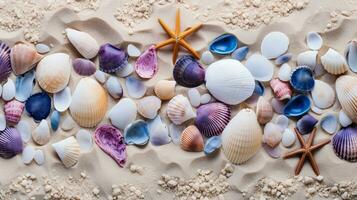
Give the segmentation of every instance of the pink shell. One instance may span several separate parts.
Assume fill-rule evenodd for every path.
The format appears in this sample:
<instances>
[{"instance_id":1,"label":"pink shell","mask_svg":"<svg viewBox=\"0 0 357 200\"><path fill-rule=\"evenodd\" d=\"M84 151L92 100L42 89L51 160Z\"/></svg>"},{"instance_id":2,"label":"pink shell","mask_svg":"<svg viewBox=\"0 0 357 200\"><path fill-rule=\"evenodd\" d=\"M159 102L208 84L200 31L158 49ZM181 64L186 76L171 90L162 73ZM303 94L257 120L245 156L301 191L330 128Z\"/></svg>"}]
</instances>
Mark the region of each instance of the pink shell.
<instances>
[{"instance_id":1,"label":"pink shell","mask_svg":"<svg viewBox=\"0 0 357 200\"><path fill-rule=\"evenodd\" d=\"M271 87L276 97L280 100L290 99L292 94L292 91L288 83L280 81L279 79L274 79L270 81L270 83Z\"/></svg>"},{"instance_id":2,"label":"pink shell","mask_svg":"<svg viewBox=\"0 0 357 200\"><path fill-rule=\"evenodd\" d=\"M154 44L153 46L150 46L145 52L140 55L135 64L135 70L138 75L142 78L148 79L151 78L157 73L158 69L158 63L156 51Z\"/></svg>"},{"instance_id":3,"label":"pink shell","mask_svg":"<svg viewBox=\"0 0 357 200\"><path fill-rule=\"evenodd\" d=\"M125 165L127 155L126 154L126 147L122 133L116 128L114 126L107 124L99 126L95 131L94 136L95 143L107 154L114 159L119 166L122 167Z\"/></svg>"},{"instance_id":4,"label":"pink shell","mask_svg":"<svg viewBox=\"0 0 357 200\"><path fill-rule=\"evenodd\" d=\"M21 102L16 100L12 100L12 101L6 103L4 107L6 122L7 120L8 125L13 126L17 124L20 120L25 106L25 104Z\"/></svg>"}]
</instances>

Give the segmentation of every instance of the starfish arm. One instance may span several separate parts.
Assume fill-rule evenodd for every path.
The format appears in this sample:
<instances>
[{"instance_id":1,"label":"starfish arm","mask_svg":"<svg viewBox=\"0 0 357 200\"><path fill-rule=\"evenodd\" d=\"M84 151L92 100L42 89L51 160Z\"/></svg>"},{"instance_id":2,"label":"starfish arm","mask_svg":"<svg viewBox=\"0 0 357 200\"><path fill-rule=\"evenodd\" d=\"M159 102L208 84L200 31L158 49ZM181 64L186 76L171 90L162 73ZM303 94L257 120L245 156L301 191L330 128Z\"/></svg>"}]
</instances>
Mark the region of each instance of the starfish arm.
<instances>
[{"instance_id":1,"label":"starfish arm","mask_svg":"<svg viewBox=\"0 0 357 200\"><path fill-rule=\"evenodd\" d=\"M171 38L167 40L156 45L155 48L158 49L159 49L170 44L175 43L175 39Z\"/></svg>"},{"instance_id":2,"label":"starfish arm","mask_svg":"<svg viewBox=\"0 0 357 200\"><path fill-rule=\"evenodd\" d=\"M189 51L192 55L198 59L200 58L200 55L188 44L185 40L181 39L179 42L183 47Z\"/></svg>"},{"instance_id":3,"label":"starfish arm","mask_svg":"<svg viewBox=\"0 0 357 200\"><path fill-rule=\"evenodd\" d=\"M198 24L186 30L179 35L180 38L184 38L188 35L194 32L195 32L202 27L202 24Z\"/></svg>"},{"instance_id":4,"label":"starfish arm","mask_svg":"<svg viewBox=\"0 0 357 200\"><path fill-rule=\"evenodd\" d=\"M160 19L158 19L159 22L162 27L169 36L173 38L177 38L176 37L175 33L171 31L169 27L168 27L166 23L165 23Z\"/></svg>"},{"instance_id":5,"label":"starfish arm","mask_svg":"<svg viewBox=\"0 0 357 200\"><path fill-rule=\"evenodd\" d=\"M318 149L329 143L330 143L331 140L329 139L327 139L319 143L312 146L311 145L310 151L313 151Z\"/></svg>"},{"instance_id":6,"label":"starfish arm","mask_svg":"<svg viewBox=\"0 0 357 200\"><path fill-rule=\"evenodd\" d=\"M305 142L302 136L297 129L296 127L295 130L294 128L297 137L302 147L306 146L305 145Z\"/></svg>"},{"instance_id":7,"label":"starfish arm","mask_svg":"<svg viewBox=\"0 0 357 200\"><path fill-rule=\"evenodd\" d=\"M283 157L283 159L286 159L297 155L305 152L305 150L303 149L299 149L286 153Z\"/></svg>"},{"instance_id":8,"label":"starfish arm","mask_svg":"<svg viewBox=\"0 0 357 200\"><path fill-rule=\"evenodd\" d=\"M175 32L176 37L178 35L179 35L181 30L180 29L180 9L177 9L176 16Z\"/></svg>"},{"instance_id":9,"label":"starfish arm","mask_svg":"<svg viewBox=\"0 0 357 200\"><path fill-rule=\"evenodd\" d=\"M309 148L312 144L314 140L316 133L316 128L314 128L308 139L307 146L309 146Z\"/></svg>"},{"instance_id":10,"label":"starfish arm","mask_svg":"<svg viewBox=\"0 0 357 200\"><path fill-rule=\"evenodd\" d=\"M298 175L301 171L303 167L306 157L306 153L304 153L301 157L296 167L295 171L295 175Z\"/></svg>"},{"instance_id":11,"label":"starfish arm","mask_svg":"<svg viewBox=\"0 0 357 200\"><path fill-rule=\"evenodd\" d=\"M178 56L179 50L179 45L180 44L176 43L173 48L173 55L172 59L174 60L172 60L173 62L174 65Z\"/></svg>"},{"instance_id":12,"label":"starfish arm","mask_svg":"<svg viewBox=\"0 0 357 200\"><path fill-rule=\"evenodd\" d=\"M319 175L319 169L317 164L311 152L309 152L308 155L309 160L312 168L316 175Z\"/></svg>"}]
</instances>

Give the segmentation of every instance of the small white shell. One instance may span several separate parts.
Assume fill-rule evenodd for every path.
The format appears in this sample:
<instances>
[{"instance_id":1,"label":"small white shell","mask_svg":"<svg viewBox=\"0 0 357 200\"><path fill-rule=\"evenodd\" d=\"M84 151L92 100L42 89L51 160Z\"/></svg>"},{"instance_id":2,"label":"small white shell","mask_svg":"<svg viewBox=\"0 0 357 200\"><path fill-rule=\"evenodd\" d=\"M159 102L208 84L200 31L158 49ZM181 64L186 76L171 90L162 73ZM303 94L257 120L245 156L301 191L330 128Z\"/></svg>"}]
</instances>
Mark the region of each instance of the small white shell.
<instances>
[{"instance_id":1,"label":"small white shell","mask_svg":"<svg viewBox=\"0 0 357 200\"><path fill-rule=\"evenodd\" d=\"M84 58L90 59L94 58L98 53L99 49L100 48L98 43L92 36L85 32L79 31L69 28L65 29L68 38L71 43Z\"/></svg>"},{"instance_id":2,"label":"small white shell","mask_svg":"<svg viewBox=\"0 0 357 200\"><path fill-rule=\"evenodd\" d=\"M44 119L43 119L35 130L33 131L32 136L33 140L39 145L44 145L48 143L50 139L51 135L50 134L50 129L46 120Z\"/></svg>"},{"instance_id":3,"label":"small white shell","mask_svg":"<svg viewBox=\"0 0 357 200\"><path fill-rule=\"evenodd\" d=\"M323 43L323 40L321 36L316 32L309 32L306 37L307 46L312 50L318 50L322 47Z\"/></svg>"},{"instance_id":4,"label":"small white shell","mask_svg":"<svg viewBox=\"0 0 357 200\"><path fill-rule=\"evenodd\" d=\"M17 125L16 127L19 132L24 143L30 142L29 141L31 138L31 128L28 122L24 120L20 120L20 121Z\"/></svg>"},{"instance_id":5,"label":"small white shell","mask_svg":"<svg viewBox=\"0 0 357 200\"><path fill-rule=\"evenodd\" d=\"M54 94L54 106L57 111L62 112L66 111L69 107L72 101L71 91L69 87L66 87L66 88L59 92Z\"/></svg>"},{"instance_id":6,"label":"small white shell","mask_svg":"<svg viewBox=\"0 0 357 200\"><path fill-rule=\"evenodd\" d=\"M275 120L275 124L282 130L280 131L284 131L287 127L288 129L289 122L289 118L284 115L281 115L277 116Z\"/></svg>"},{"instance_id":7,"label":"small white shell","mask_svg":"<svg viewBox=\"0 0 357 200\"><path fill-rule=\"evenodd\" d=\"M64 131L71 131L76 125L76 123L70 115L68 115L64 120L61 125L61 129Z\"/></svg>"},{"instance_id":8,"label":"small white shell","mask_svg":"<svg viewBox=\"0 0 357 200\"><path fill-rule=\"evenodd\" d=\"M116 72L116 75L122 78L126 77L132 74L134 70L134 69L133 65L130 63L128 63L125 67Z\"/></svg>"},{"instance_id":9,"label":"small white shell","mask_svg":"<svg viewBox=\"0 0 357 200\"><path fill-rule=\"evenodd\" d=\"M166 124L162 122L161 118L162 117L158 116L154 119L149 121L151 122L148 123L148 127L150 134L150 142L155 146L159 146L167 144L171 142L171 138L169 136L169 130Z\"/></svg>"},{"instance_id":10,"label":"small white shell","mask_svg":"<svg viewBox=\"0 0 357 200\"><path fill-rule=\"evenodd\" d=\"M137 107L138 111L140 114L142 116L149 119L154 119L157 115L161 107L161 101L158 97L154 96L146 96L138 101L137 103Z\"/></svg>"},{"instance_id":11,"label":"small white shell","mask_svg":"<svg viewBox=\"0 0 357 200\"><path fill-rule=\"evenodd\" d=\"M312 99L315 105L316 106L322 109L325 109L330 107L334 104L336 97L336 95L334 89L328 84L324 82L319 80L315 80L315 85L312 91L311 92Z\"/></svg>"},{"instance_id":12,"label":"small white shell","mask_svg":"<svg viewBox=\"0 0 357 200\"><path fill-rule=\"evenodd\" d=\"M282 81L290 81L291 73L292 69L288 63L284 63L280 68L278 74L278 78Z\"/></svg>"},{"instance_id":13,"label":"small white shell","mask_svg":"<svg viewBox=\"0 0 357 200\"><path fill-rule=\"evenodd\" d=\"M179 126L172 123L172 124L169 125L169 134L174 144L179 145L180 145L181 141L181 135L183 131L186 128L183 126Z\"/></svg>"},{"instance_id":14,"label":"small white shell","mask_svg":"<svg viewBox=\"0 0 357 200\"><path fill-rule=\"evenodd\" d=\"M104 84L107 78L105 73L99 70L97 70L94 75L95 78L99 83Z\"/></svg>"},{"instance_id":15,"label":"small white shell","mask_svg":"<svg viewBox=\"0 0 357 200\"><path fill-rule=\"evenodd\" d=\"M282 138L282 132L280 128L275 124L271 122L270 122L266 124L264 128L263 142L272 147L272 148L277 146L280 142Z\"/></svg>"},{"instance_id":16,"label":"small white shell","mask_svg":"<svg viewBox=\"0 0 357 200\"><path fill-rule=\"evenodd\" d=\"M22 160L24 164L30 164L34 158L35 154L35 150L33 146L28 145L23 149L22 156Z\"/></svg>"},{"instance_id":17,"label":"small white shell","mask_svg":"<svg viewBox=\"0 0 357 200\"><path fill-rule=\"evenodd\" d=\"M310 67L311 70L314 70L317 64L317 59L318 51L307 51L300 53L297 57L297 65L300 66L306 66Z\"/></svg>"},{"instance_id":18,"label":"small white shell","mask_svg":"<svg viewBox=\"0 0 357 200\"><path fill-rule=\"evenodd\" d=\"M337 75L345 73L348 69L347 63L344 57L339 53L335 50L331 48L329 48L327 52L322 56L321 57L321 62L327 72L334 75Z\"/></svg>"},{"instance_id":19,"label":"small white shell","mask_svg":"<svg viewBox=\"0 0 357 200\"><path fill-rule=\"evenodd\" d=\"M131 123L136 119L137 115L137 108L136 104L132 99L128 98L123 98L109 111L109 115L108 115L111 122L114 126L122 130L123 130Z\"/></svg>"},{"instance_id":20,"label":"small white shell","mask_svg":"<svg viewBox=\"0 0 357 200\"><path fill-rule=\"evenodd\" d=\"M141 54L140 50L134 45L133 44L129 44L127 47L127 52L130 57L139 57Z\"/></svg>"},{"instance_id":21,"label":"small white shell","mask_svg":"<svg viewBox=\"0 0 357 200\"><path fill-rule=\"evenodd\" d=\"M38 53L43 54L45 54L49 52L50 51L50 47L48 45L41 43L39 43L35 45L35 47Z\"/></svg>"},{"instance_id":22,"label":"small white shell","mask_svg":"<svg viewBox=\"0 0 357 200\"><path fill-rule=\"evenodd\" d=\"M105 86L109 94L115 99L119 99L121 98L123 94L123 90L119 81L118 78L114 77L115 76L110 76L107 81L106 80Z\"/></svg>"},{"instance_id":23,"label":"small white shell","mask_svg":"<svg viewBox=\"0 0 357 200\"><path fill-rule=\"evenodd\" d=\"M201 62L204 64L208 65L214 62L214 57L213 55L210 51L206 51L202 53L201 58Z\"/></svg>"},{"instance_id":24,"label":"small white shell","mask_svg":"<svg viewBox=\"0 0 357 200\"><path fill-rule=\"evenodd\" d=\"M91 151L93 147L93 140L90 132L86 130L82 129L78 131L76 135L76 138L81 150L81 152L85 152L86 153Z\"/></svg>"},{"instance_id":25,"label":"small white shell","mask_svg":"<svg viewBox=\"0 0 357 200\"><path fill-rule=\"evenodd\" d=\"M133 98L140 98L144 96L147 90L147 88L142 81L132 76L126 78L126 86L129 96Z\"/></svg>"},{"instance_id":26,"label":"small white shell","mask_svg":"<svg viewBox=\"0 0 357 200\"><path fill-rule=\"evenodd\" d=\"M284 130L282 137L282 143L285 147L289 147L293 145L295 143L296 139L296 137L293 131L292 130L287 128L287 129Z\"/></svg>"},{"instance_id":27,"label":"small white shell","mask_svg":"<svg viewBox=\"0 0 357 200\"><path fill-rule=\"evenodd\" d=\"M188 99L182 95L178 95L169 101L169 102L167 106L167 114L169 118L173 123L177 125L181 125L183 123L188 120L196 117L196 113L194 112Z\"/></svg>"},{"instance_id":28,"label":"small white shell","mask_svg":"<svg viewBox=\"0 0 357 200\"><path fill-rule=\"evenodd\" d=\"M252 54L247 60L245 65L247 69L251 72L252 75L255 79L256 80L264 82L270 81L272 79L274 71L274 66L268 59L263 56L259 54Z\"/></svg>"},{"instance_id":29,"label":"small white shell","mask_svg":"<svg viewBox=\"0 0 357 200\"><path fill-rule=\"evenodd\" d=\"M16 90L14 82L10 79L8 79L6 83L3 86L2 93L2 97L4 101L8 101L12 100L15 96Z\"/></svg>"},{"instance_id":30,"label":"small white shell","mask_svg":"<svg viewBox=\"0 0 357 200\"><path fill-rule=\"evenodd\" d=\"M339 126L339 123L337 117L333 114L327 114L321 119L320 124L321 128L326 132L332 135L333 134L336 132Z\"/></svg>"},{"instance_id":31,"label":"small white shell","mask_svg":"<svg viewBox=\"0 0 357 200\"><path fill-rule=\"evenodd\" d=\"M271 32L265 36L262 41L261 46L261 52L265 57L269 59L276 58L283 54L288 50L289 44L289 39L284 33L280 32Z\"/></svg>"},{"instance_id":32,"label":"small white shell","mask_svg":"<svg viewBox=\"0 0 357 200\"><path fill-rule=\"evenodd\" d=\"M45 155L43 151L44 150L39 149L35 151L34 159L37 164L39 165L43 165L45 162Z\"/></svg>"},{"instance_id":33,"label":"small white shell","mask_svg":"<svg viewBox=\"0 0 357 200\"><path fill-rule=\"evenodd\" d=\"M6 119L4 114L0 114L0 131L1 131L5 130L6 126Z\"/></svg>"},{"instance_id":34,"label":"small white shell","mask_svg":"<svg viewBox=\"0 0 357 200\"><path fill-rule=\"evenodd\" d=\"M192 106L194 107L198 107L200 104L200 98L201 96L199 92L196 88L190 88L187 93L189 99Z\"/></svg>"},{"instance_id":35,"label":"small white shell","mask_svg":"<svg viewBox=\"0 0 357 200\"><path fill-rule=\"evenodd\" d=\"M212 98L210 94L206 93L207 94L203 94L200 99L200 103L202 104L206 104L210 102Z\"/></svg>"},{"instance_id":36,"label":"small white shell","mask_svg":"<svg viewBox=\"0 0 357 200\"><path fill-rule=\"evenodd\" d=\"M68 168L74 166L78 161L80 154L80 147L78 143L74 137L72 136L58 142L52 144L52 146L56 152L58 156L61 160L64 165Z\"/></svg>"},{"instance_id":37,"label":"small white shell","mask_svg":"<svg viewBox=\"0 0 357 200\"><path fill-rule=\"evenodd\" d=\"M352 121L346 114L343 110L340 110L339 115L339 120L340 124L344 127L346 127L352 124Z\"/></svg>"}]
</instances>

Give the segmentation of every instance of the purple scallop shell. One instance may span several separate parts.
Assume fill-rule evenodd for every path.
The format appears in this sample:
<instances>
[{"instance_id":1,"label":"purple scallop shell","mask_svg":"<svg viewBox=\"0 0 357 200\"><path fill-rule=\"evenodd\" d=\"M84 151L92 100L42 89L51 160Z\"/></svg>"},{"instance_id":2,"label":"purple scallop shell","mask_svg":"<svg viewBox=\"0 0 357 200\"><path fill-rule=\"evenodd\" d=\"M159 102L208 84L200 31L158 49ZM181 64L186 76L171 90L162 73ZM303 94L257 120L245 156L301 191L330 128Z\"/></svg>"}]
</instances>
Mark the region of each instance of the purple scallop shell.
<instances>
[{"instance_id":1,"label":"purple scallop shell","mask_svg":"<svg viewBox=\"0 0 357 200\"><path fill-rule=\"evenodd\" d=\"M10 54L10 47L4 43L2 41L0 44L0 83L6 80L10 75L12 71L11 65Z\"/></svg>"},{"instance_id":2,"label":"purple scallop shell","mask_svg":"<svg viewBox=\"0 0 357 200\"><path fill-rule=\"evenodd\" d=\"M351 162L356 162L357 160L357 127L353 127L351 126L346 128L342 129L336 133L332 139L332 143L333 149L336 155L341 159Z\"/></svg>"},{"instance_id":3,"label":"purple scallop shell","mask_svg":"<svg viewBox=\"0 0 357 200\"><path fill-rule=\"evenodd\" d=\"M6 103L4 106L5 117L8 124L8 125L12 126L17 125L21 118L21 116L24 110L25 104L21 102L16 100L12 100L12 101Z\"/></svg>"},{"instance_id":4,"label":"purple scallop shell","mask_svg":"<svg viewBox=\"0 0 357 200\"><path fill-rule=\"evenodd\" d=\"M157 73L158 69L158 63L156 51L154 44L142 54L140 56L137 60L135 64L135 70L138 75L142 78L147 79L151 78Z\"/></svg>"},{"instance_id":5,"label":"purple scallop shell","mask_svg":"<svg viewBox=\"0 0 357 200\"><path fill-rule=\"evenodd\" d=\"M318 122L318 120L309 114L307 114L305 115L297 121L296 126L299 132L303 135L311 133L315 126Z\"/></svg>"},{"instance_id":6,"label":"purple scallop shell","mask_svg":"<svg viewBox=\"0 0 357 200\"><path fill-rule=\"evenodd\" d=\"M185 55L178 59L175 65L173 72L173 76L175 80L179 85L190 88L196 87L204 83L205 75L205 71L203 67L201 65L194 57L189 55Z\"/></svg>"},{"instance_id":7,"label":"purple scallop shell","mask_svg":"<svg viewBox=\"0 0 357 200\"><path fill-rule=\"evenodd\" d=\"M99 66L101 71L108 73L114 73L124 68L128 63L128 54L127 54L124 49L118 48L108 43L101 46L98 55L99 53Z\"/></svg>"},{"instance_id":8,"label":"purple scallop shell","mask_svg":"<svg viewBox=\"0 0 357 200\"><path fill-rule=\"evenodd\" d=\"M91 61L87 59L81 58L77 58L73 60L73 65L74 71L78 74L82 76L89 76L93 75L96 71L96 69L95 64Z\"/></svg>"},{"instance_id":9,"label":"purple scallop shell","mask_svg":"<svg viewBox=\"0 0 357 200\"><path fill-rule=\"evenodd\" d=\"M1 131L0 132L0 157L6 158L10 158L16 155L16 154L21 153L23 149L23 145L22 141L21 136L17 129L13 128L8 128L8 126L5 130Z\"/></svg>"},{"instance_id":10,"label":"purple scallop shell","mask_svg":"<svg viewBox=\"0 0 357 200\"><path fill-rule=\"evenodd\" d=\"M102 125L96 129L94 135L94 139L97 145L107 154L114 159L119 166L122 167L125 165L127 156L126 153L126 147L122 133L117 129L114 126L107 124L103 125Z\"/></svg>"},{"instance_id":11,"label":"purple scallop shell","mask_svg":"<svg viewBox=\"0 0 357 200\"><path fill-rule=\"evenodd\" d=\"M231 110L229 106L222 103L216 102L215 103L211 103L203 105L200 106L197 110L197 116L195 120L195 124L202 134L206 136L207 137L216 136L220 135L230 120L231 118Z\"/></svg>"}]
</instances>

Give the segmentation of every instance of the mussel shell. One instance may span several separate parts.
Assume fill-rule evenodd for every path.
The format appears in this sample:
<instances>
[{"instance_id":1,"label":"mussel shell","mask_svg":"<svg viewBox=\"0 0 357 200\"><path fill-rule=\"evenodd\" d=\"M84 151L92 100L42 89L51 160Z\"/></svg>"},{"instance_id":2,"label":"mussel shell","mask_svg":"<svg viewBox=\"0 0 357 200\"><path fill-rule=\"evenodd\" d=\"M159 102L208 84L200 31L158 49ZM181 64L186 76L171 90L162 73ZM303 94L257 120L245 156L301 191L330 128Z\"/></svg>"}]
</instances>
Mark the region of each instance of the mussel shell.
<instances>
[{"instance_id":1,"label":"mussel shell","mask_svg":"<svg viewBox=\"0 0 357 200\"><path fill-rule=\"evenodd\" d=\"M77 58L73 60L73 68L76 73L82 76L89 76L93 75L96 71L96 68L94 63L90 60L82 58Z\"/></svg>"},{"instance_id":2,"label":"mussel shell","mask_svg":"<svg viewBox=\"0 0 357 200\"><path fill-rule=\"evenodd\" d=\"M142 120L138 120L130 124L125 128L124 133L124 140L126 144L143 145L147 144L147 143L149 140L149 131L148 126L146 122Z\"/></svg>"},{"instance_id":3,"label":"mussel shell","mask_svg":"<svg viewBox=\"0 0 357 200\"><path fill-rule=\"evenodd\" d=\"M201 65L194 57L189 55L186 55L179 58L176 63L173 72L173 76L176 82L180 85L191 88L196 87L204 83L205 75L205 71L203 67Z\"/></svg>"},{"instance_id":4,"label":"mussel shell","mask_svg":"<svg viewBox=\"0 0 357 200\"><path fill-rule=\"evenodd\" d=\"M283 110L284 115L285 115L288 117L295 117L300 116L306 113L310 110L311 104L311 103L308 97L304 95L297 95L290 99L286 105L285 106Z\"/></svg>"},{"instance_id":5,"label":"mussel shell","mask_svg":"<svg viewBox=\"0 0 357 200\"><path fill-rule=\"evenodd\" d=\"M307 114L302 117L302 118L297 121L296 126L299 133L303 135L311 133L315 126L318 122L318 120L311 115L309 114Z\"/></svg>"},{"instance_id":6,"label":"mussel shell","mask_svg":"<svg viewBox=\"0 0 357 200\"><path fill-rule=\"evenodd\" d=\"M353 127L351 126L346 128L342 129L336 133L332 139L332 143L333 149L336 155L341 159L351 162L357 162L357 147L356 149L357 143L357 127Z\"/></svg>"},{"instance_id":7,"label":"mussel shell","mask_svg":"<svg viewBox=\"0 0 357 200\"><path fill-rule=\"evenodd\" d=\"M35 121L41 121L42 119L46 119L50 113L51 107L51 99L48 95L47 93L41 92L28 97L30 98L26 101L25 108L27 112L30 116L34 118Z\"/></svg>"},{"instance_id":8,"label":"mussel shell","mask_svg":"<svg viewBox=\"0 0 357 200\"><path fill-rule=\"evenodd\" d=\"M209 50L213 53L223 55L227 55L232 53L238 46L238 40L236 36L232 34L227 33L222 35L221 35L216 38L211 42L209 46Z\"/></svg>"},{"instance_id":9,"label":"mussel shell","mask_svg":"<svg viewBox=\"0 0 357 200\"><path fill-rule=\"evenodd\" d=\"M0 44L0 83L6 80L10 75L12 71L11 65L10 52L10 47L4 43L2 41Z\"/></svg>"},{"instance_id":10,"label":"mussel shell","mask_svg":"<svg viewBox=\"0 0 357 200\"><path fill-rule=\"evenodd\" d=\"M23 145L22 141L21 136L17 129L13 128L6 128L5 130L1 131L0 132L0 157L5 158L10 158L23 151Z\"/></svg>"},{"instance_id":11,"label":"mussel shell","mask_svg":"<svg viewBox=\"0 0 357 200\"><path fill-rule=\"evenodd\" d=\"M299 66L301 67L296 68L292 73L290 81L291 86L297 91L303 93L308 92L312 90L315 84L314 77L313 79L313 74L312 70L308 67L304 66Z\"/></svg>"},{"instance_id":12,"label":"mussel shell","mask_svg":"<svg viewBox=\"0 0 357 200\"><path fill-rule=\"evenodd\" d=\"M128 55L123 49L119 48L116 47L108 43L101 46L98 55L99 53L99 66L101 71L108 73L113 73L122 69L128 64Z\"/></svg>"}]
</instances>

